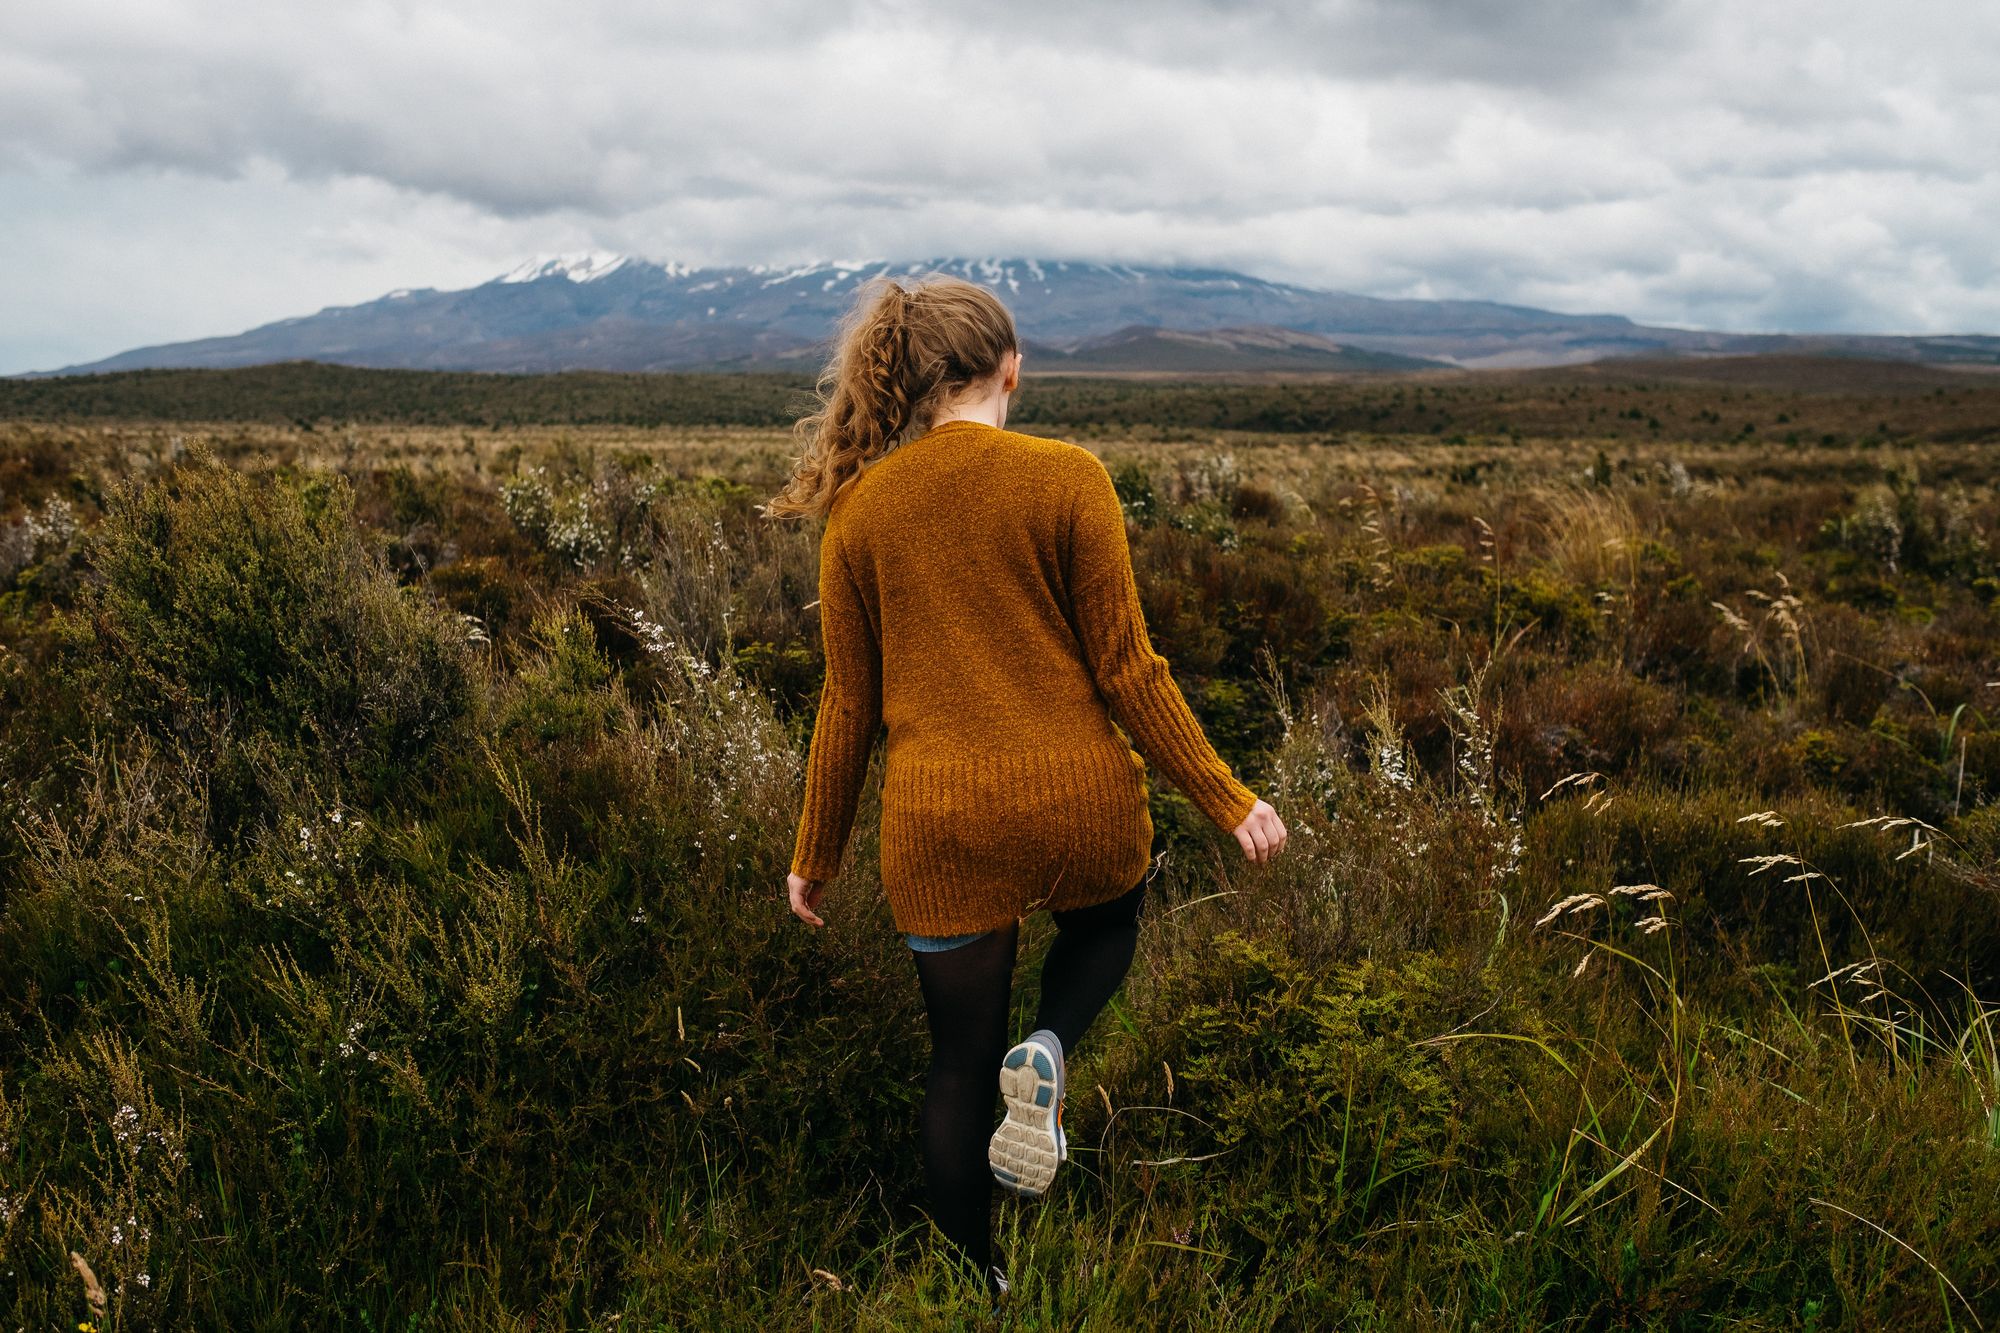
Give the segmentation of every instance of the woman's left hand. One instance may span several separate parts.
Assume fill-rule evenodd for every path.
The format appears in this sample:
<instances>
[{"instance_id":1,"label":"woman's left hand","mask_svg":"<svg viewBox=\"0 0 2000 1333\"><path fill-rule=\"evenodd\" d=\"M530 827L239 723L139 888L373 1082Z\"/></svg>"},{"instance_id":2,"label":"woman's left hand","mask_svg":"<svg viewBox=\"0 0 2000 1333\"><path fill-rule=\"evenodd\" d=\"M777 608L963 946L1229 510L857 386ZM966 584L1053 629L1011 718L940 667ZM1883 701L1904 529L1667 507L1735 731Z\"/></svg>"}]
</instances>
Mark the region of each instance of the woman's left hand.
<instances>
[{"instance_id":1,"label":"woman's left hand","mask_svg":"<svg viewBox=\"0 0 2000 1333\"><path fill-rule=\"evenodd\" d=\"M801 920L814 927L822 927L825 923L815 912L823 896L824 884L820 881L806 879L796 874L788 874L787 881L788 894L791 911Z\"/></svg>"}]
</instances>

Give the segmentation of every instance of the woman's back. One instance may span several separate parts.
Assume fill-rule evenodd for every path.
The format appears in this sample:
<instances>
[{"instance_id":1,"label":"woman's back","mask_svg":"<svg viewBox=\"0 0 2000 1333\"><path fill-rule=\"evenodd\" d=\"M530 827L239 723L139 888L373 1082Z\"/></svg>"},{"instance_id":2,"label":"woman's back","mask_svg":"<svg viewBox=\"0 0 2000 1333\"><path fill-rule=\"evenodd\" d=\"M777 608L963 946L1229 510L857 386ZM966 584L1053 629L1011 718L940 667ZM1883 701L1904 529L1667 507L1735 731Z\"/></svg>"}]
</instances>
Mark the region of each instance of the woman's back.
<instances>
[{"instance_id":1,"label":"woman's back","mask_svg":"<svg viewBox=\"0 0 2000 1333\"><path fill-rule=\"evenodd\" d=\"M1073 623L1066 573L1070 520L1085 469L1100 466L1079 446L955 420L902 445L872 465L839 501L827 530L863 598L881 649L882 705L889 766L1116 744L1124 748L1112 730Z\"/></svg>"},{"instance_id":2,"label":"woman's back","mask_svg":"<svg viewBox=\"0 0 2000 1333\"><path fill-rule=\"evenodd\" d=\"M1121 505L1102 462L1078 446L954 419L876 459L836 500L822 538L820 604L828 672L811 757L794 873L829 878L836 868L878 723L889 727L882 788L881 877L899 928L928 935L980 930L1031 911L1103 902L1133 883L1149 862L1152 833L1141 758L1112 728L1113 715L1184 793L1222 829L1235 828L1257 800L1212 749L1147 635L1132 572Z\"/></svg>"}]
</instances>

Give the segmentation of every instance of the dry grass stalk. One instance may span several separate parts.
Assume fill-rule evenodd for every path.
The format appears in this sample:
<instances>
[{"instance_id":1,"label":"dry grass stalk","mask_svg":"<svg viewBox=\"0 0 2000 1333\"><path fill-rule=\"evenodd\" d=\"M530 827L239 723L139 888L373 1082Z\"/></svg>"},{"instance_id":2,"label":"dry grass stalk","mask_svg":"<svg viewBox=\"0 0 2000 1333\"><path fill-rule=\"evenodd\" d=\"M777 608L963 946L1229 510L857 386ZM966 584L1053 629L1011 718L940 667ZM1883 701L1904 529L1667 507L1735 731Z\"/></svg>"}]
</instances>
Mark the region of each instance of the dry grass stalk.
<instances>
[{"instance_id":1,"label":"dry grass stalk","mask_svg":"<svg viewBox=\"0 0 2000 1333\"><path fill-rule=\"evenodd\" d=\"M95 1314L102 1318L107 1308L107 1295L89 1263L81 1253L71 1250L69 1256L72 1266L83 1283L85 1299Z\"/></svg>"}]
</instances>

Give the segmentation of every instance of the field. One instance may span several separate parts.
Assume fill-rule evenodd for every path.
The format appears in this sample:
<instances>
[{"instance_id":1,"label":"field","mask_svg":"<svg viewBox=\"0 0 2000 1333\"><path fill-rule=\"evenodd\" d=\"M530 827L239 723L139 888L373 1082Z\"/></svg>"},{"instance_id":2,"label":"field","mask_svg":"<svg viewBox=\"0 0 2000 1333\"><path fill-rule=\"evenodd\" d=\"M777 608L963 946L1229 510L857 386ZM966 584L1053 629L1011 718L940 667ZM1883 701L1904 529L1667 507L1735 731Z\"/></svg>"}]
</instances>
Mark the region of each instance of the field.
<instances>
[{"instance_id":1,"label":"field","mask_svg":"<svg viewBox=\"0 0 2000 1333\"><path fill-rule=\"evenodd\" d=\"M2000 1329L2000 378L1906 366L1800 360L1268 383L1069 380L1029 385L1017 424L1097 450L1119 483L1152 634L1220 749L1295 832L1284 856L1258 869L1157 780L1160 877L1131 982L1070 1067L1071 1165L1046 1204L995 1203L1018 1329ZM872 782L822 935L799 928L780 902L820 679L813 530L756 516L780 479L796 380L430 376L292 368L0 384L0 1323L32 1329L947 1329L982 1326L985 1303L932 1264L914 1147L923 1030L913 971L876 889ZM1021 1012L1049 926L1024 931Z\"/></svg>"}]
</instances>

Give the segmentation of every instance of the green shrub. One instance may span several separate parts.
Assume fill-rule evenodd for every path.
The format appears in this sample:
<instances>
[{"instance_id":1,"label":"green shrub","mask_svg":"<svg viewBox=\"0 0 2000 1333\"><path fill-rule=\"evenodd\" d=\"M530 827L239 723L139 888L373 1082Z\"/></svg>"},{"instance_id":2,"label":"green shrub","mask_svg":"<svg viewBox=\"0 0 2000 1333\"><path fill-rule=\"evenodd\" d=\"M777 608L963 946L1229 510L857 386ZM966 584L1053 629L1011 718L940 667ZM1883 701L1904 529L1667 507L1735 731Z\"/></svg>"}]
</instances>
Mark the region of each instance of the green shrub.
<instances>
[{"instance_id":1,"label":"green shrub","mask_svg":"<svg viewBox=\"0 0 2000 1333\"><path fill-rule=\"evenodd\" d=\"M1157 520L1159 506L1150 475L1138 462L1126 461L1111 471L1114 486L1128 519L1142 527L1150 527Z\"/></svg>"},{"instance_id":2,"label":"green shrub","mask_svg":"<svg viewBox=\"0 0 2000 1333\"><path fill-rule=\"evenodd\" d=\"M404 590L370 551L352 519L352 490L339 475L259 480L199 455L159 479L121 484L87 546L92 577L62 628L66 671L116 719L188 748L213 767L222 832L257 818L261 802L253 739L264 737L305 764L323 766L367 800L411 781L430 754L454 741L474 699L461 622L416 590Z\"/></svg>"},{"instance_id":3,"label":"green shrub","mask_svg":"<svg viewBox=\"0 0 2000 1333\"><path fill-rule=\"evenodd\" d=\"M1504 618L1515 622L1534 621L1547 636L1587 640L1597 636L1601 619L1586 590L1551 573L1530 571L1504 581L1499 592Z\"/></svg>"}]
</instances>

